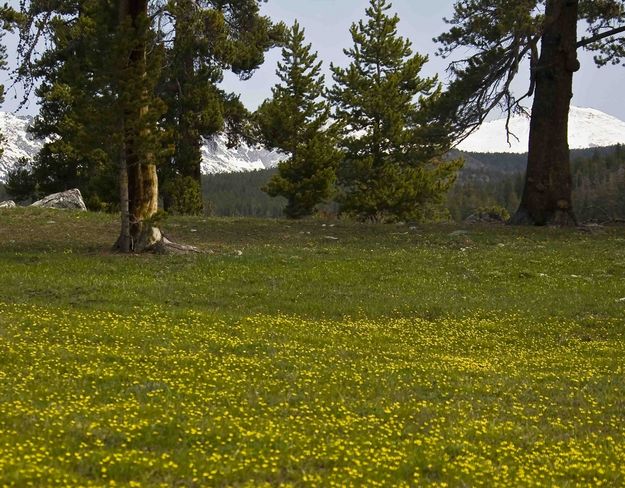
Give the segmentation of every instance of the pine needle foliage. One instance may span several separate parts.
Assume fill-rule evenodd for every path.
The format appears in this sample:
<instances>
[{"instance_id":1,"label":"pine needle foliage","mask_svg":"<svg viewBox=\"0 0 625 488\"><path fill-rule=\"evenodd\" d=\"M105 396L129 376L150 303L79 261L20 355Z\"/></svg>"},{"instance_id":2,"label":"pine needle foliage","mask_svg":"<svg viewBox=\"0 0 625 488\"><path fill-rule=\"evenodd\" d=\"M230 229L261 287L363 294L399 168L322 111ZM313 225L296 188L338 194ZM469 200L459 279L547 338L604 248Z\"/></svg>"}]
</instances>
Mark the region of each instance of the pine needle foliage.
<instances>
[{"instance_id":1,"label":"pine needle foliage","mask_svg":"<svg viewBox=\"0 0 625 488\"><path fill-rule=\"evenodd\" d=\"M330 91L330 99L334 104L336 117L342 128L340 147L345 151L345 159L339 171L340 201L342 212L362 220L389 221L413 219L418 220L435 217L446 192L453 183L461 163L457 161L443 161L442 156L450 146L445 126L435 122L430 113L430 106L441 96L441 87L436 78L421 78L420 73L428 58L414 53L410 42L398 35L399 16L389 14L392 5L385 0L371 0L366 12L366 19L352 25L350 31L354 46L343 51L352 62L345 68L331 66L335 85Z\"/></svg>"},{"instance_id":2,"label":"pine needle foliage","mask_svg":"<svg viewBox=\"0 0 625 488\"><path fill-rule=\"evenodd\" d=\"M227 70L247 81L264 61L265 52L281 42L283 34L283 24L272 24L269 18L261 15L258 0L170 0L164 5L160 33L166 46L167 58L160 89L168 108L163 123L173 134L174 153L160 166L160 177L165 184L170 180L180 180L164 186L164 201L166 210L181 209L174 201L183 197L170 192L177 188L182 188L179 181L196 179L197 197L193 200L199 202L201 198L201 147L204 139L224 131L228 133L230 141L234 146L245 131L249 115L237 95L225 92L219 86ZM202 206L187 209L191 214L202 213Z\"/></svg>"},{"instance_id":3,"label":"pine needle foliage","mask_svg":"<svg viewBox=\"0 0 625 488\"><path fill-rule=\"evenodd\" d=\"M288 159L279 165L277 174L272 178L263 190L273 197L282 196L288 199L284 214L290 218L299 218L311 215L317 206L333 196L337 167L342 154L336 149L336 131L330 121L331 108L325 99L324 77L321 73L322 65L310 44L305 44L305 30L296 22L287 33L281 61L278 65L277 74L281 82L272 89L273 97L262 104L257 111L256 116L263 141L267 146L290 155Z\"/></svg>"}]
</instances>

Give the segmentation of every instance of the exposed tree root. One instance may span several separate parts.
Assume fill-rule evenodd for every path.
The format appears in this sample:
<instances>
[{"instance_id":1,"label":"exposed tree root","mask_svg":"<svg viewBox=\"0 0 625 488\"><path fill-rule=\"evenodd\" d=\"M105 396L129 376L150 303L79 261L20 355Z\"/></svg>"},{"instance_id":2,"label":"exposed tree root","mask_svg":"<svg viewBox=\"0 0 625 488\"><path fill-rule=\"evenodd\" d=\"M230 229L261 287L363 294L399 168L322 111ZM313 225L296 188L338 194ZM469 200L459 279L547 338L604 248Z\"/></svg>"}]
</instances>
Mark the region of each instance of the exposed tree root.
<instances>
[{"instance_id":1,"label":"exposed tree root","mask_svg":"<svg viewBox=\"0 0 625 488\"><path fill-rule=\"evenodd\" d=\"M170 240L162 234L159 228L155 227L149 227L143 231L137 240L131 242L131 252L136 253L151 253L167 255L168 254L172 255L193 254L198 254L202 252L194 246L176 243ZM122 251L121 244L121 236L114 247L115 250Z\"/></svg>"}]
</instances>

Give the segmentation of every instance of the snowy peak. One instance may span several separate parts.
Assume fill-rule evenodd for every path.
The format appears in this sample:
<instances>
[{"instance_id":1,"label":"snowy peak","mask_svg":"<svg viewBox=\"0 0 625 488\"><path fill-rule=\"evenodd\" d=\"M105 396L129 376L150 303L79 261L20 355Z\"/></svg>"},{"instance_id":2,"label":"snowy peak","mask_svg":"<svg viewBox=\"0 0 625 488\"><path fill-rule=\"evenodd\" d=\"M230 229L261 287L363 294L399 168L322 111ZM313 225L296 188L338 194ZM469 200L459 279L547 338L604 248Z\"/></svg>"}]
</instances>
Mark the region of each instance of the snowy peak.
<instances>
[{"instance_id":1,"label":"snowy peak","mask_svg":"<svg viewBox=\"0 0 625 488\"><path fill-rule=\"evenodd\" d=\"M227 138L224 134L220 134L205 141L202 150L202 174L208 174L242 172L266 169L275 167L281 161L285 159L284 155L273 151L269 151L260 147L251 147L244 143L234 148L228 148Z\"/></svg>"},{"instance_id":2,"label":"snowy peak","mask_svg":"<svg viewBox=\"0 0 625 488\"><path fill-rule=\"evenodd\" d=\"M242 172L275 167L281 161L286 158L283 154L243 144L235 148L228 148L226 135L218 135L206 140L202 148L202 170L204 174ZM0 160L0 182L4 182L8 173L22 157L32 161L43 145L43 141L33 138L28 132L28 127L33 123L33 116L19 116L5 112L0 112L0 132L4 138L2 145L4 152Z\"/></svg>"},{"instance_id":3,"label":"snowy peak","mask_svg":"<svg viewBox=\"0 0 625 488\"><path fill-rule=\"evenodd\" d=\"M596 147L606 147L618 144L625 144L625 122L598 110L587 108L571 107L569 118L569 145L571 149L582 149ZM530 121L528 116L519 115L513 117L510 121L511 134L509 144L506 137L506 118L500 119L484 123L481 127L458 146L459 150L467 152L488 153L526 153L528 148Z\"/></svg>"},{"instance_id":4,"label":"snowy peak","mask_svg":"<svg viewBox=\"0 0 625 488\"><path fill-rule=\"evenodd\" d=\"M31 160L39 151L43 145L42 141L33 138L27 130L32 123L33 119L31 116L18 116L11 113L0 112L0 132L3 137L2 146L4 150L2 157L0 159L0 183L4 180L8 171L13 168L20 159L24 158Z\"/></svg>"}]
</instances>

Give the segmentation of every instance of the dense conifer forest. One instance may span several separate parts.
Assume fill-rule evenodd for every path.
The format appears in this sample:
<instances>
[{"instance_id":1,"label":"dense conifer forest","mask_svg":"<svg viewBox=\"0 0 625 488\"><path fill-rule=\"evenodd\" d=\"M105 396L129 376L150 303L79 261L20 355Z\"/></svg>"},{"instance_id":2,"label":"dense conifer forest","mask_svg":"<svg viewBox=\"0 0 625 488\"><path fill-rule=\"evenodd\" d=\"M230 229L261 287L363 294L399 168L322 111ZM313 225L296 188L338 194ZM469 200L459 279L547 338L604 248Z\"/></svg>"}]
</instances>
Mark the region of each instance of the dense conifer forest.
<instances>
[{"instance_id":1,"label":"dense conifer forest","mask_svg":"<svg viewBox=\"0 0 625 488\"><path fill-rule=\"evenodd\" d=\"M489 153L464 153L465 165L456 183L447 195L445 207L448 211L448 218L454 221L461 221L482 208L499 208L512 215L520 201L524 180L524 170L527 154ZM572 151L572 166L575 208L581 222L592 221L603 222L625 219L625 148L620 146L605 148L595 148ZM203 179L203 193L207 211L217 216L265 217L277 218L282 216L285 200L271 198L261 190L276 172L276 168L255 172L207 175Z\"/></svg>"}]
</instances>

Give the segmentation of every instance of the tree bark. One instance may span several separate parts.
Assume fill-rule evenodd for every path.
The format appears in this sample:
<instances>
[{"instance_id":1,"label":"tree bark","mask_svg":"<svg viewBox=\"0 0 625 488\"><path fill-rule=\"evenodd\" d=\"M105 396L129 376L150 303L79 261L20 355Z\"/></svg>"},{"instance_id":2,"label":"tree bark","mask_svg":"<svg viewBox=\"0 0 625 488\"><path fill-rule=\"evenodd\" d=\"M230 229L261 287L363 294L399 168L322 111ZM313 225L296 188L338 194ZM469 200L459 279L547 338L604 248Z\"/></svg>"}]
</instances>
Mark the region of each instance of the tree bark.
<instances>
[{"instance_id":1,"label":"tree bark","mask_svg":"<svg viewBox=\"0 0 625 488\"><path fill-rule=\"evenodd\" d=\"M121 221L121 233L116 246L122 253L129 253L132 249L132 244L130 228L129 194L128 183L128 175L125 148L125 145L122 141L122 147L120 151L120 166L119 181L120 199ZM123 134L123 121L121 126Z\"/></svg>"},{"instance_id":2,"label":"tree bark","mask_svg":"<svg viewBox=\"0 0 625 488\"><path fill-rule=\"evenodd\" d=\"M122 229L116 247L123 252L138 252L149 251L161 253L182 253L199 252L194 247L177 244L168 240L154 224L151 220L158 210L158 182L155 153L151 147L154 142L151 137L155 128L150 126L150 106L153 94L149 92L147 81L148 73L146 34L145 30L149 28L148 21L148 0L119 0L119 34L128 38L120 38L130 47L124 61L118 85L121 117L120 126L122 134L120 161L120 198L122 214Z\"/></svg>"},{"instance_id":3,"label":"tree bark","mask_svg":"<svg viewBox=\"0 0 625 488\"><path fill-rule=\"evenodd\" d=\"M541 56L536 66L532 67L536 85L530 125L528 164L524 191L519 208L510 223L524 225L576 225L572 204L572 182L570 166L570 152L568 142L568 121L574 74L580 67L576 49L579 0L547 0L545 14L545 27L541 42Z\"/></svg>"},{"instance_id":4,"label":"tree bark","mask_svg":"<svg viewBox=\"0 0 625 488\"><path fill-rule=\"evenodd\" d=\"M147 59L145 37L141 31L148 15L148 0L119 0L120 33L126 26L131 37L130 42L131 47L128 58L128 65L125 72L130 79L124 80L124 87L139 87L137 94L138 100L134 100L123 109L123 139L122 172L125 165L125 175L121 175L120 187L123 213L126 196L122 187L126 185L127 191L129 230L125 228L126 224L122 219L122 229L119 241L120 250L125 251L125 242L130 235L131 250L142 251L142 246L151 246L155 244L149 237L155 235L148 220L158 211L158 181L154 154L145 148L142 142L149 134L150 127L145 127L142 121L149 111L149 95L141 85L147 74Z\"/></svg>"}]
</instances>

